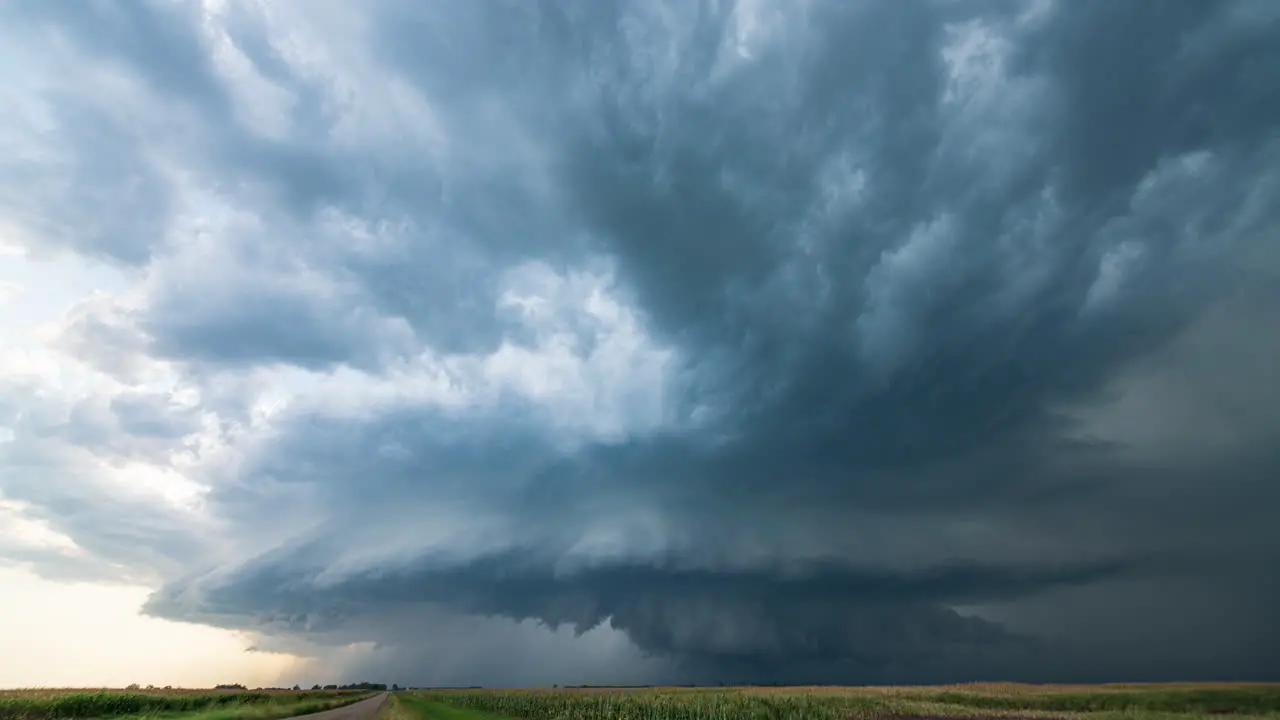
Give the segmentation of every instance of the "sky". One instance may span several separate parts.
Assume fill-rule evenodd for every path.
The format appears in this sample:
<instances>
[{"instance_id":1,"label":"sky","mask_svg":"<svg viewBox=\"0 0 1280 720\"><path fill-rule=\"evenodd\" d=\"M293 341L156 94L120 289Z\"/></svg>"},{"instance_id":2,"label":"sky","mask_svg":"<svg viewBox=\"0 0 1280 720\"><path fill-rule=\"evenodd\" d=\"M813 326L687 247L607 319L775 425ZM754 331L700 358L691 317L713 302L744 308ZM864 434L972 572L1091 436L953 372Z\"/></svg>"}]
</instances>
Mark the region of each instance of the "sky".
<instances>
[{"instance_id":1,"label":"sky","mask_svg":"<svg viewBox=\"0 0 1280 720\"><path fill-rule=\"evenodd\" d=\"M1280 2L1068 0L580 0L516 2L133 0L63 3L15 0L0 9L0 599L0 686L349 682L495 686L627 683L926 683L960 681L1280 680L1280 238Z\"/></svg>"}]
</instances>

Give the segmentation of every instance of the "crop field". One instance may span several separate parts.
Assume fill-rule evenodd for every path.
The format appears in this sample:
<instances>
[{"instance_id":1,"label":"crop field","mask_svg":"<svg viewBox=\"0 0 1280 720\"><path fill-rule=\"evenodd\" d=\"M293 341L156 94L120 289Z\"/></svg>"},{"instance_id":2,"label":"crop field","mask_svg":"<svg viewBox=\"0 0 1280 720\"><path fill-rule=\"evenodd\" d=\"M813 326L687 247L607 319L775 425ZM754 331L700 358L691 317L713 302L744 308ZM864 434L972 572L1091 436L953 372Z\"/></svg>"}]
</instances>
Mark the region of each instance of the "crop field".
<instances>
[{"instance_id":1,"label":"crop field","mask_svg":"<svg viewBox=\"0 0 1280 720\"><path fill-rule=\"evenodd\" d=\"M1280 720L1280 684L1174 684L1081 686L1059 685L977 684L933 687L792 687L559 689L555 690L435 690L396 694L384 710L384 720L475 720L498 717L526 720L652 720L737 719L783 720L808 718L824 720L966 718L1067 718L1074 720L1179 720L1227 715L1233 720L1264 718Z\"/></svg>"},{"instance_id":2,"label":"crop field","mask_svg":"<svg viewBox=\"0 0 1280 720\"><path fill-rule=\"evenodd\" d=\"M362 691L309 691L165 690L65 689L28 689L24 690L0 690L0 720L82 720L90 718L181 718L185 720L271 720L330 709L368 697L370 693Z\"/></svg>"}]
</instances>

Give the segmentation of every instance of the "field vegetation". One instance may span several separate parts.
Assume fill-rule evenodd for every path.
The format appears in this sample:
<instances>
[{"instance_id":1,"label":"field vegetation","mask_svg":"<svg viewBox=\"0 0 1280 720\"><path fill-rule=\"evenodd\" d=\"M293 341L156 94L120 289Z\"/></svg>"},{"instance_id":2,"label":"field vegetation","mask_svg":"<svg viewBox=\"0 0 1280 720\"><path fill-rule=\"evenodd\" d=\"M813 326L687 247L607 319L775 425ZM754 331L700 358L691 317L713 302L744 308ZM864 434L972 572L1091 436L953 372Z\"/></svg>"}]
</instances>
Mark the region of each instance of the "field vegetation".
<instances>
[{"instance_id":1,"label":"field vegetation","mask_svg":"<svg viewBox=\"0 0 1280 720\"><path fill-rule=\"evenodd\" d=\"M184 720L272 720L335 708L371 696L369 691L197 690L28 689L24 690L0 690L0 720L83 720L91 718L180 718Z\"/></svg>"},{"instance_id":2,"label":"field vegetation","mask_svg":"<svg viewBox=\"0 0 1280 720\"><path fill-rule=\"evenodd\" d=\"M814 687L656 688L586 688L543 690L430 690L396 695L388 706L389 720L462 720L499 717L527 720L673 720L732 719L788 720L792 719L847 720L887 718L1061 718L1073 720L1184 720L1226 715L1229 720L1263 719L1280 720L1280 684L1174 684L1077 686L1061 685L976 684L933 687L851 688Z\"/></svg>"}]
</instances>

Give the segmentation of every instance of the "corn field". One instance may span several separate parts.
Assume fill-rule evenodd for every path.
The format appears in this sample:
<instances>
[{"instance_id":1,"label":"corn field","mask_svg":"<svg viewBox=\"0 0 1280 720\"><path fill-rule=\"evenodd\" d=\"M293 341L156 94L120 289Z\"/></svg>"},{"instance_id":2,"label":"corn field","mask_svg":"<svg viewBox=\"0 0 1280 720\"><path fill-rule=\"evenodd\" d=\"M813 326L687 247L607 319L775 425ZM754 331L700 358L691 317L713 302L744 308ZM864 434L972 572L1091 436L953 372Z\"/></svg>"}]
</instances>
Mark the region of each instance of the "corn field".
<instances>
[{"instance_id":1,"label":"corn field","mask_svg":"<svg viewBox=\"0 0 1280 720\"><path fill-rule=\"evenodd\" d=\"M1056 688L1049 686L946 688L855 689L851 688L758 689L744 688L681 690L676 689L520 691L423 691L408 699L413 710L415 698L425 702L417 707L419 716L431 718L430 703L523 720L722 720L735 719L786 720L798 719L839 720L886 718L1058 718L1148 720L1163 718L1182 720L1228 714L1235 720L1250 718L1280 719L1280 685L1174 687L1156 686L1124 688Z\"/></svg>"}]
</instances>

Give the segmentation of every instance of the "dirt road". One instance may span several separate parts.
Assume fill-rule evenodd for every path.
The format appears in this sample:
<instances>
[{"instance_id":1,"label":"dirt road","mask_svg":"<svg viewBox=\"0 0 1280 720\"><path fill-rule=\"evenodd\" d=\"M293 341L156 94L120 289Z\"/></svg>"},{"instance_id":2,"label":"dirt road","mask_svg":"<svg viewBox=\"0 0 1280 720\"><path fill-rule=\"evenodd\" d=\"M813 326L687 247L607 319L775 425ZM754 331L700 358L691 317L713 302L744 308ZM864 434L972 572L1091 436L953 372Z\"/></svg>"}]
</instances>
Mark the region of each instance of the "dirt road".
<instances>
[{"instance_id":1,"label":"dirt road","mask_svg":"<svg viewBox=\"0 0 1280 720\"><path fill-rule=\"evenodd\" d=\"M388 698L388 693L381 693L371 698L338 708L303 716L296 716L308 720L371 720ZM293 717L287 720L295 720Z\"/></svg>"}]
</instances>

